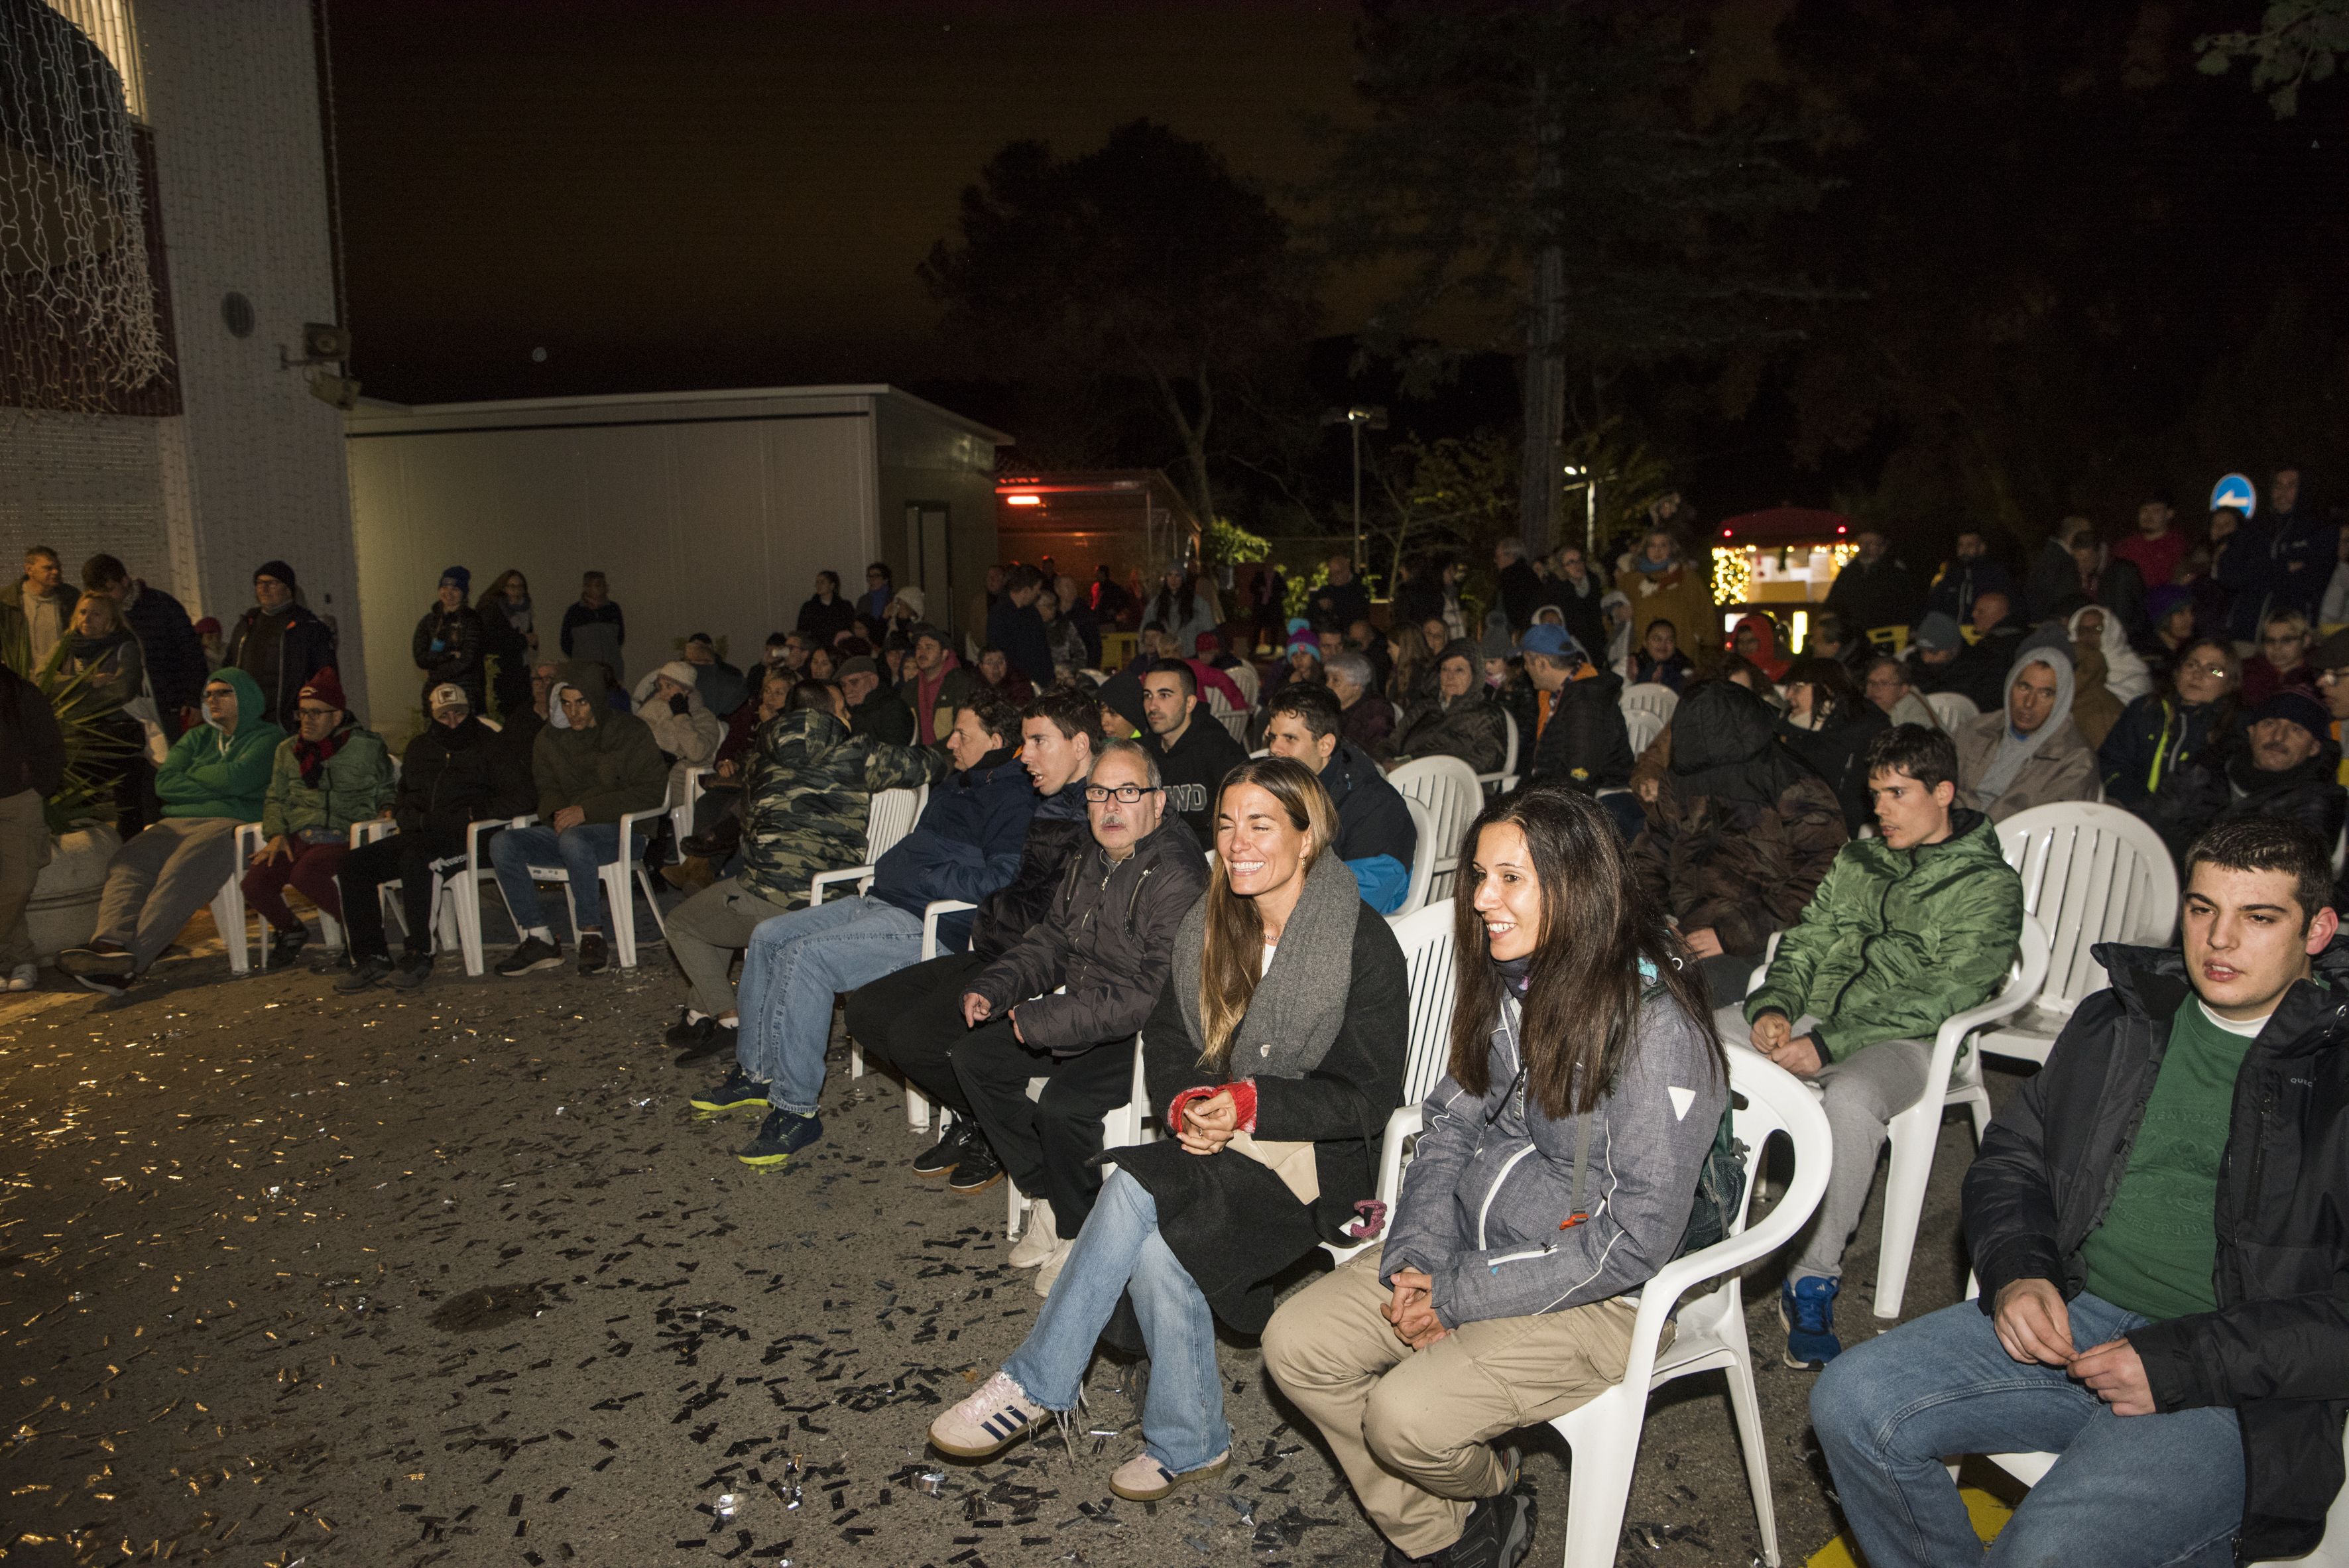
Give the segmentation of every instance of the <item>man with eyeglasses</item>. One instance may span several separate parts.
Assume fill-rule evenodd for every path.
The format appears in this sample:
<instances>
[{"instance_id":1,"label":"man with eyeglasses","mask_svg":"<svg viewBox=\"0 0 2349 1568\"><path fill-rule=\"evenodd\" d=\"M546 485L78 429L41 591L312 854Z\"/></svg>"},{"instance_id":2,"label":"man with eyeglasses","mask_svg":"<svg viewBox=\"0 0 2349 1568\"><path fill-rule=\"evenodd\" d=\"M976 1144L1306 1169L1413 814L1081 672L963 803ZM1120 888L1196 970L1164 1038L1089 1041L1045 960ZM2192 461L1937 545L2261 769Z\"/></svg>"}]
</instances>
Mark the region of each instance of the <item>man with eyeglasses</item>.
<instances>
[{"instance_id":1,"label":"man with eyeglasses","mask_svg":"<svg viewBox=\"0 0 2349 1568\"><path fill-rule=\"evenodd\" d=\"M2181 651L2165 690L2158 688L2132 701L2098 748L2098 766L2108 802L2140 813L2164 781L2216 742L2231 742L2238 729L2236 704L2225 701L2240 686L2240 665L2229 645L2217 638L2191 642Z\"/></svg>"},{"instance_id":2,"label":"man with eyeglasses","mask_svg":"<svg viewBox=\"0 0 2349 1568\"><path fill-rule=\"evenodd\" d=\"M1105 745L1083 790L1092 841L1056 890L1048 913L974 979L959 1001L967 1033L952 1047L953 1071L988 1142L1021 1191L1036 1200L1027 1231L1008 1259L1015 1266L1040 1265L1034 1288L1046 1296L1102 1185L1102 1117L1132 1096L1133 1039L1165 984L1178 926L1206 887L1204 849L1180 817L1167 811L1159 763L1138 741ZM1031 1101L1027 1088L1038 1077L1047 1080L1040 1097Z\"/></svg>"}]
</instances>

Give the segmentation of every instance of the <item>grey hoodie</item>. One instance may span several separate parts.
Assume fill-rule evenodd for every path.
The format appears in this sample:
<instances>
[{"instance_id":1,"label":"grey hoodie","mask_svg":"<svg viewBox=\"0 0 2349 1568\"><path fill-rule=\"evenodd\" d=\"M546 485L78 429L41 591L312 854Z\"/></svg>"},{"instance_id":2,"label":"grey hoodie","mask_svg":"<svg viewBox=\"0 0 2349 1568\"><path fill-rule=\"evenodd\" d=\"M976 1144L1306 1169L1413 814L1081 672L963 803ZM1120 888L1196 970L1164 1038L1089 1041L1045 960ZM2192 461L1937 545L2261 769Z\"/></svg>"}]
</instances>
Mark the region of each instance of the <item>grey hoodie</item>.
<instances>
[{"instance_id":1,"label":"grey hoodie","mask_svg":"<svg viewBox=\"0 0 2349 1568\"><path fill-rule=\"evenodd\" d=\"M1470 1096L1448 1073L1427 1096L1416 1156L1407 1168L1381 1263L1383 1283L1402 1266L1417 1267L1433 1276L1432 1303L1444 1325L1543 1314L1635 1292L1674 1257L1688 1225L1700 1173L1729 1100L1725 1075L1711 1058L1700 1027L1663 995L1644 1003L1617 1084L1593 1112L1580 1225L1560 1228L1571 1211L1578 1119L1549 1119L1527 1104L1516 1047L1516 1002L1509 997L1491 1040L1486 1096Z\"/></svg>"}]
</instances>

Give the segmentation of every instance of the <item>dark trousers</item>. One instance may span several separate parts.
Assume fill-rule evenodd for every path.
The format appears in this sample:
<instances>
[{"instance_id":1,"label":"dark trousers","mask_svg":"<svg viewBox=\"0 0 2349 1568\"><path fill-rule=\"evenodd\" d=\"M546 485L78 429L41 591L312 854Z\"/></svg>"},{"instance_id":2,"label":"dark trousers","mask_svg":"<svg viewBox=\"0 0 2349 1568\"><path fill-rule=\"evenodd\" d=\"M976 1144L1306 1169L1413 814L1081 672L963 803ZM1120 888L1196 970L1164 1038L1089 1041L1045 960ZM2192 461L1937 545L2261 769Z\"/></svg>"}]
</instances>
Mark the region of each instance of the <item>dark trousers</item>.
<instances>
[{"instance_id":1,"label":"dark trousers","mask_svg":"<svg viewBox=\"0 0 2349 1568\"><path fill-rule=\"evenodd\" d=\"M1095 1161L1103 1148L1102 1116L1131 1099L1133 1059L1132 1038L1098 1045L1072 1057L1060 1058L1020 1044L1009 1023L995 1022L967 1032L953 1050L953 1068L994 1151L1022 1191L1050 1202L1059 1236L1072 1239L1083 1226L1102 1187L1102 1174ZM1038 1077L1048 1079L1037 1101L1027 1099L1028 1083Z\"/></svg>"},{"instance_id":2,"label":"dark trousers","mask_svg":"<svg viewBox=\"0 0 2349 1568\"><path fill-rule=\"evenodd\" d=\"M967 1119L974 1115L952 1066L952 1057L975 1033L965 1028L961 1015L961 996L986 964L968 954L950 954L902 969L849 994L844 1026L869 1060L893 1068L934 1102Z\"/></svg>"},{"instance_id":3,"label":"dark trousers","mask_svg":"<svg viewBox=\"0 0 2349 1568\"><path fill-rule=\"evenodd\" d=\"M336 871L349 852L346 843L335 841L305 843L295 841L292 858L269 861L244 870L241 885L247 903L264 915L272 928L282 933L300 930L301 924L283 898L284 889L291 884L326 914L338 920L343 916L336 883Z\"/></svg>"},{"instance_id":4,"label":"dark trousers","mask_svg":"<svg viewBox=\"0 0 2349 1568\"><path fill-rule=\"evenodd\" d=\"M337 874L349 953L354 959L389 957L379 891L384 882L399 879L402 917L407 929L404 950L411 955L429 954L432 946L431 902L436 873L433 861L463 854L462 846L403 830L350 851L343 860Z\"/></svg>"}]
</instances>

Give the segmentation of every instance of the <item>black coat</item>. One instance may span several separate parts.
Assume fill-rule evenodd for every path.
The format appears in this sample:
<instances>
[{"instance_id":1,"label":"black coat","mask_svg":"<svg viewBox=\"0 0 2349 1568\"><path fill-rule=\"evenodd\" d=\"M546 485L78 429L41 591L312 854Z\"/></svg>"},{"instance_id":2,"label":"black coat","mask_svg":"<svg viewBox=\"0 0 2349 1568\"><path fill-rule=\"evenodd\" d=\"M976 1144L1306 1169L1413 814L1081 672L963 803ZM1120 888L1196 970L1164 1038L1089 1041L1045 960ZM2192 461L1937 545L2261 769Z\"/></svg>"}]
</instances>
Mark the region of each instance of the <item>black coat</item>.
<instances>
[{"instance_id":1,"label":"black coat","mask_svg":"<svg viewBox=\"0 0 2349 1568\"><path fill-rule=\"evenodd\" d=\"M181 712L199 706L202 691L211 672L202 644L183 606L173 596L142 583L122 618L139 641L150 687L168 738L177 738Z\"/></svg>"},{"instance_id":2,"label":"black coat","mask_svg":"<svg viewBox=\"0 0 2349 1568\"><path fill-rule=\"evenodd\" d=\"M1166 789L1166 809L1181 814L1203 846L1213 846L1215 799L1225 775L1247 758L1247 751L1200 702L1174 748L1161 751L1160 765Z\"/></svg>"},{"instance_id":3,"label":"black coat","mask_svg":"<svg viewBox=\"0 0 2349 1568\"><path fill-rule=\"evenodd\" d=\"M0 665L0 798L13 797L28 789L36 790L45 799L56 793L61 785L66 760L62 735L48 700L35 685Z\"/></svg>"},{"instance_id":4,"label":"black coat","mask_svg":"<svg viewBox=\"0 0 2349 1568\"><path fill-rule=\"evenodd\" d=\"M488 640L481 613L464 603L452 612L435 604L419 622L410 639L413 662L423 674L426 698L433 688L444 683L454 683L465 690L477 714L486 706L486 674L483 660Z\"/></svg>"},{"instance_id":5,"label":"black coat","mask_svg":"<svg viewBox=\"0 0 2349 1568\"><path fill-rule=\"evenodd\" d=\"M1857 835L1861 826L1874 820L1868 789L1867 752L1875 738L1891 727L1889 718L1871 703L1864 701L1849 715L1831 715L1826 727L1806 730L1782 719L1777 727L1785 745L1810 766L1834 792L1841 808L1847 831Z\"/></svg>"},{"instance_id":6,"label":"black coat","mask_svg":"<svg viewBox=\"0 0 2349 1568\"><path fill-rule=\"evenodd\" d=\"M1081 784L1072 784L1058 797L1040 802L1029 821L1017 872L1010 882L981 900L971 920L968 952L990 964L1010 950L1044 917L1070 862L1092 845L1089 821L1082 799Z\"/></svg>"},{"instance_id":7,"label":"black coat","mask_svg":"<svg viewBox=\"0 0 2349 1568\"><path fill-rule=\"evenodd\" d=\"M264 697L263 719L292 732L296 727L294 716L300 690L318 671L336 664L335 631L304 605L293 604L271 615L255 604L239 617L225 646L223 664L235 665L253 676Z\"/></svg>"},{"instance_id":8,"label":"black coat","mask_svg":"<svg viewBox=\"0 0 2349 1568\"><path fill-rule=\"evenodd\" d=\"M1635 760L1619 703L1624 683L1610 671L1602 671L1588 679L1571 680L1551 696L1551 714L1534 748L1530 781L1568 787L1587 794L1628 785Z\"/></svg>"},{"instance_id":9,"label":"black coat","mask_svg":"<svg viewBox=\"0 0 2349 1568\"><path fill-rule=\"evenodd\" d=\"M1538 572L1526 561L1519 559L1502 570L1498 577L1498 596L1512 632L1522 634L1531 624L1533 614L1546 600L1547 588ZM1604 654L1602 649L1592 650L1596 654Z\"/></svg>"},{"instance_id":10,"label":"black coat","mask_svg":"<svg viewBox=\"0 0 2349 1568\"><path fill-rule=\"evenodd\" d=\"M493 686L501 715L529 706L532 700L529 645L525 635L509 621L502 597L492 601L487 609L477 609L482 632L481 654L485 662L494 658L497 667Z\"/></svg>"},{"instance_id":11,"label":"black coat","mask_svg":"<svg viewBox=\"0 0 2349 1568\"><path fill-rule=\"evenodd\" d=\"M537 812L539 793L534 772L535 739L547 725L532 706L526 704L502 716L502 729L492 734L488 750L490 797L487 817L511 818Z\"/></svg>"},{"instance_id":12,"label":"black coat","mask_svg":"<svg viewBox=\"0 0 2349 1568\"><path fill-rule=\"evenodd\" d=\"M1871 565L1856 557L1843 567L1831 584L1825 608L1836 612L1857 637L1876 627L1912 625L1921 614L1925 597L1909 568L1889 552Z\"/></svg>"},{"instance_id":13,"label":"black coat","mask_svg":"<svg viewBox=\"0 0 2349 1568\"><path fill-rule=\"evenodd\" d=\"M856 611L854 603L844 596L836 595L829 605L813 596L804 602L799 611L794 630L815 639L819 645L830 647L838 634L854 631Z\"/></svg>"},{"instance_id":14,"label":"black coat","mask_svg":"<svg viewBox=\"0 0 2349 1568\"><path fill-rule=\"evenodd\" d=\"M2230 1405L2239 1415L2247 1490L2237 1560L2294 1557L2314 1546L2344 1477L2342 1431L2349 1394L2349 941L2337 940L2316 962L2324 985L2300 982L2290 989L2238 1069L2214 1213L2216 1308L2128 1330L2158 1411ZM1986 1315L2009 1282L2049 1279L2069 1300L2086 1286L2080 1247L2107 1212L2167 1048L2171 1017L2190 994L2179 952L2102 944L2093 951L2113 983L2079 1006L2036 1076L2025 1080L1992 1125L1963 1185L1964 1227Z\"/></svg>"},{"instance_id":15,"label":"black coat","mask_svg":"<svg viewBox=\"0 0 2349 1568\"><path fill-rule=\"evenodd\" d=\"M895 745L909 746L915 743L916 728L913 710L895 689L885 684L876 686L864 701L850 708L850 726L853 734L863 735Z\"/></svg>"},{"instance_id":16,"label":"black coat","mask_svg":"<svg viewBox=\"0 0 2349 1568\"><path fill-rule=\"evenodd\" d=\"M1368 620L1371 616L1371 603L1367 591L1358 580L1341 585L1326 583L1311 591L1308 603L1309 620L1315 630L1344 633L1358 620Z\"/></svg>"},{"instance_id":17,"label":"black coat","mask_svg":"<svg viewBox=\"0 0 2349 1568\"><path fill-rule=\"evenodd\" d=\"M2258 770L2247 738L2230 740L2207 748L2195 761L2170 773L2137 813L2158 832L2182 869L2187 852L2204 831L2221 822L2250 816L2281 818L2302 823L2330 847L2339 840L2349 801L2337 780L2340 748L2327 738L2310 759L2280 773Z\"/></svg>"},{"instance_id":18,"label":"black coat","mask_svg":"<svg viewBox=\"0 0 2349 1568\"><path fill-rule=\"evenodd\" d=\"M2238 706L2228 698L2189 707L2169 689L2158 689L2133 699L2098 748L2099 769L2108 801L2134 810L2141 810L2163 782L2218 741L2222 748L2240 734Z\"/></svg>"},{"instance_id":19,"label":"black coat","mask_svg":"<svg viewBox=\"0 0 2349 1568\"><path fill-rule=\"evenodd\" d=\"M421 835L439 848L453 851L460 846L469 823L494 816L490 760L491 745L499 734L471 715L454 729L430 722L405 748L393 810L394 820L401 833Z\"/></svg>"},{"instance_id":20,"label":"black coat","mask_svg":"<svg viewBox=\"0 0 2349 1568\"><path fill-rule=\"evenodd\" d=\"M1241 1333L1260 1334L1275 1305L1269 1281L1324 1242L1350 1243L1343 1228L1357 1218L1355 1203L1375 1196L1376 1164L1388 1117L1402 1100L1408 1028L1408 994L1403 955L1385 918L1359 900L1346 1011L1336 1037L1319 1067L1301 1078L1257 1077L1256 1137L1271 1141L1314 1140L1319 1197L1310 1208L1300 1203L1268 1167L1241 1155L1193 1156L1171 1135L1154 1143L1110 1150L1109 1157L1150 1191L1157 1205L1159 1233L1198 1285L1217 1317ZM1183 1015L1171 975L1143 1028L1143 1065L1151 1110L1159 1116L1184 1089L1229 1082L1247 1073L1207 1068Z\"/></svg>"}]
</instances>

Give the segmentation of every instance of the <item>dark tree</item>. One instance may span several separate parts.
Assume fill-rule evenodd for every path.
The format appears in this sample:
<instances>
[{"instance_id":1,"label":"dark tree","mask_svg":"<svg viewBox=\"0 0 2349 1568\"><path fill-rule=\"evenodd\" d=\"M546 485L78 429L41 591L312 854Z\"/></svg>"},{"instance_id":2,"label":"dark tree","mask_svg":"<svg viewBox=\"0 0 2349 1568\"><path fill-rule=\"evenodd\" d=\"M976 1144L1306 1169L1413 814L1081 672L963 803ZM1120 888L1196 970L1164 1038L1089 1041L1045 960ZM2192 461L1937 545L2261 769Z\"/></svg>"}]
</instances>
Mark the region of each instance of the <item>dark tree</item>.
<instances>
[{"instance_id":1,"label":"dark tree","mask_svg":"<svg viewBox=\"0 0 2349 1568\"><path fill-rule=\"evenodd\" d=\"M1333 252L1342 258L1406 262L1409 284L1381 325L1389 334L1464 304L1523 346L1526 432L1520 488L1523 529L1530 546L1546 549L1556 536L1569 366L1589 372L1594 388L1620 367L1681 357L1711 358L1790 335L1797 305L1814 296L1795 273L1772 271L1755 236L1774 216L1810 202L1817 187L1778 160L1784 131L1755 110L1712 101L1706 16L1691 7L1548 0L1373 0L1360 31L1361 89L1373 110L1370 126L1343 137L1323 191Z\"/></svg>"},{"instance_id":2,"label":"dark tree","mask_svg":"<svg viewBox=\"0 0 2349 1568\"><path fill-rule=\"evenodd\" d=\"M947 310L947 329L993 374L1074 392L1141 384L1182 450L1192 500L1203 527L1216 517L1211 459L1218 455L1231 405L1257 382L1286 376L1300 357L1315 320L1308 273L1290 246L1288 225L1264 198L1235 179L1212 149L1143 119L1117 128L1101 150L1062 160L1040 141L1014 141L995 157L962 199L957 238L936 245L920 273Z\"/></svg>"}]
</instances>

